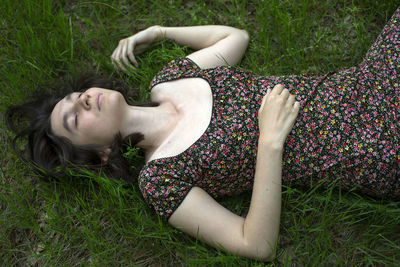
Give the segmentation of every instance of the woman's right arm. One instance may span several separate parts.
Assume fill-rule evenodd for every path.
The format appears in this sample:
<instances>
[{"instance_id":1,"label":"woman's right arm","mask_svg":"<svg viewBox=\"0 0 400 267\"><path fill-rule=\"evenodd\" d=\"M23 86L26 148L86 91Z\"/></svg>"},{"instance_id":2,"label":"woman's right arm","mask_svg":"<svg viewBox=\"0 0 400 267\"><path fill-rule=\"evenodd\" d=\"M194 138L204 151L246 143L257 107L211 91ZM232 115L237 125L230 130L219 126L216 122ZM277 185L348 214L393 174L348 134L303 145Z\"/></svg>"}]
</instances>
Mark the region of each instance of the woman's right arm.
<instances>
[{"instance_id":1,"label":"woman's right arm","mask_svg":"<svg viewBox=\"0 0 400 267\"><path fill-rule=\"evenodd\" d=\"M279 85L264 97L259 112L259 119L260 135L258 145L256 168L252 197L248 215L244 218L234 214L220 205L204 191L197 187L193 188L170 218L169 223L179 229L193 236L198 238L215 247L221 246L230 252L241 256L269 261L275 257L275 248L279 230L281 206L281 178L283 145L286 137L292 128L299 111L299 104L287 90Z\"/></svg>"}]
</instances>

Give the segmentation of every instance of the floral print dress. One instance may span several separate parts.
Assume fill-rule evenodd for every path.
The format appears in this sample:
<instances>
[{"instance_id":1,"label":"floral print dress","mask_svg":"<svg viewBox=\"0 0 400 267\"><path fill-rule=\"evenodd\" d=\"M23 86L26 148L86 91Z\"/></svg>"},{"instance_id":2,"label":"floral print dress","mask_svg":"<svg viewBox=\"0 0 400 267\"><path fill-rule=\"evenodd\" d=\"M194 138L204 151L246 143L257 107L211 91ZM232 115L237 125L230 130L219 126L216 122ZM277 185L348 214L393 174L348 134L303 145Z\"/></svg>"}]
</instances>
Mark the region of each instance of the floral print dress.
<instances>
[{"instance_id":1,"label":"floral print dress","mask_svg":"<svg viewBox=\"0 0 400 267\"><path fill-rule=\"evenodd\" d=\"M277 84L283 84L300 102L301 108L293 128L286 140L284 147L282 173L282 183L289 185L310 185L322 180L325 186L334 181L343 189L354 189L376 197L400 199L400 149L399 145L400 125L400 9L398 9L368 52L362 63L355 67L324 75L292 75L281 77L266 77L254 75L231 66L221 66L209 69L202 69L188 58L181 58L171 61L154 77L151 86L176 79L197 77L206 80L212 89L213 105L211 120L208 127L201 137L185 151L176 156L152 160L143 167L138 178L139 186L145 200L166 221L194 186L200 187L214 198L236 194L252 189L256 164L257 144L259 134L257 113L264 95Z\"/></svg>"}]
</instances>

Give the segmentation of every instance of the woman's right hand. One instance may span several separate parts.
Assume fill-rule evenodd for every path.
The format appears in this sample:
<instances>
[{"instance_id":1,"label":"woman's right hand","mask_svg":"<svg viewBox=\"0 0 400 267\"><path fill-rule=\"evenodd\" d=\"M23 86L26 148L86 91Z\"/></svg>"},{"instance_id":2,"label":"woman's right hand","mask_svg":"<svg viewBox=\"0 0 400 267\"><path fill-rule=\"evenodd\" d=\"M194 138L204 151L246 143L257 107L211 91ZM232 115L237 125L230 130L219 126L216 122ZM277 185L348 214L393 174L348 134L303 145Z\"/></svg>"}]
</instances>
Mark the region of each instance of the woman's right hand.
<instances>
[{"instance_id":1,"label":"woman's right hand","mask_svg":"<svg viewBox=\"0 0 400 267\"><path fill-rule=\"evenodd\" d=\"M300 109L300 103L296 101L294 96L290 94L288 90L284 88L282 84L277 84L272 90L268 89L267 94L263 97L261 105L259 109L258 117L260 134L259 139L259 144L263 144L282 149L286 138L292 129L295 121Z\"/></svg>"},{"instance_id":2,"label":"woman's right hand","mask_svg":"<svg viewBox=\"0 0 400 267\"><path fill-rule=\"evenodd\" d=\"M157 26L152 26L129 37L124 39L120 40L118 46L113 52L111 56L112 63L113 63L115 68L124 70L125 71L129 68L134 70L134 67L129 63L131 63L138 67L138 64L134 56L144 51L150 44L154 42L162 39L163 35L161 29L161 27L156 25Z\"/></svg>"}]
</instances>

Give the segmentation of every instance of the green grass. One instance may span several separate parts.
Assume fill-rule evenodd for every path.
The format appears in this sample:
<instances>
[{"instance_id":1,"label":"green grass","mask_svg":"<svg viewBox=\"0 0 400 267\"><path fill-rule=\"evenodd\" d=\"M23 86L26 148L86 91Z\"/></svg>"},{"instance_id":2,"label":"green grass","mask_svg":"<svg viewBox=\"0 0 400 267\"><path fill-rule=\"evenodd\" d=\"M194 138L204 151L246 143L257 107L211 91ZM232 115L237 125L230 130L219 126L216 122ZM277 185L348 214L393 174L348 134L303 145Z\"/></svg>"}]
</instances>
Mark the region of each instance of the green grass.
<instances>
[{"instance_id":1,"label":"green grass","mask_svg":"<svg viewBox=\"0 0 400 267\"><path fill-rule=\"evenodd\" d=\"M154 74L172 58L184 55L190 51L167 41L156 44L139 58L140 68L130 75L114 72L109 57L119 40L153 24L172 26L211 24L226 24L246 29L250 33L251 42L240 67L260 75L278 75L308 73L323 73L337 70L358 64L398 5L400 1L304 1L185 1L103 0L99 1L1 0L0 5L0 115L11 104L17 104L43 91L43 87L68 73L90 69L107 76L113 75L122 79L130 86L140 91L143 99L148 97L148 85ZM6 137L7 133L2 123L1 129L0 216L0 263L4 266L86 266L211 265L227 266L238 265L264 266L261 262L245 259L216 250L179 232L160 220L144 202L136 185L121 183L90 173L69 178L61 182L41 180L12 153ZM272 266L332 266L398 265L400 261L400 202L380 202L351 192L343 192L332 188L325 189L316 188L308 189L285 188L283 195L283 208L278 255ZM222 204L238 214L246 214L251 194L244 195L223 200Z\"/></svg>"}]
</instances>

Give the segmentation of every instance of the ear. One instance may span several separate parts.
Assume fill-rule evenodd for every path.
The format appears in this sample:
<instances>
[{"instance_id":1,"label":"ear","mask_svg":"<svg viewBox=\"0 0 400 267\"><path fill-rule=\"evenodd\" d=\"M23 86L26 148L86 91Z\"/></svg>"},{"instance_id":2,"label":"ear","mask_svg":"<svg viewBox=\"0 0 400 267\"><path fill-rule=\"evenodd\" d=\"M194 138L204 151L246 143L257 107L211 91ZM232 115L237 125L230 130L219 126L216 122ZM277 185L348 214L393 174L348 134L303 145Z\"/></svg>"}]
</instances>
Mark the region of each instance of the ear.
<instances>
[{"instance_id":1,"label":"ear","mask_svg":"<svg viewBox=\"0 0 400 267\"><path fill-rule=\"evenodd\" d=\"M99 152L99 155L101 159L102 163L107 163L109 156L111 152L111 148L108 147Z\"/></svg>"}]
</instances>

